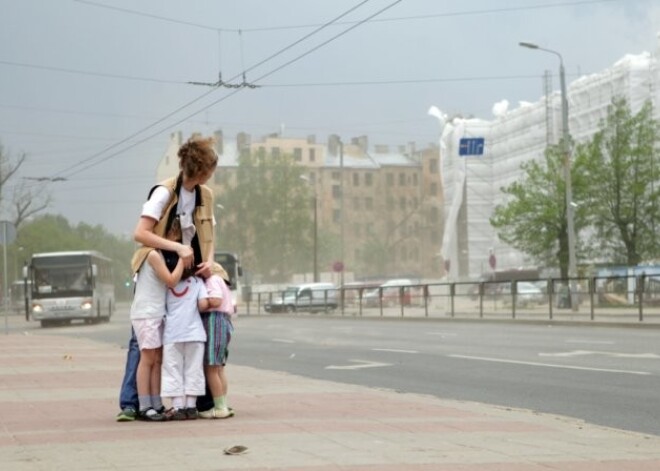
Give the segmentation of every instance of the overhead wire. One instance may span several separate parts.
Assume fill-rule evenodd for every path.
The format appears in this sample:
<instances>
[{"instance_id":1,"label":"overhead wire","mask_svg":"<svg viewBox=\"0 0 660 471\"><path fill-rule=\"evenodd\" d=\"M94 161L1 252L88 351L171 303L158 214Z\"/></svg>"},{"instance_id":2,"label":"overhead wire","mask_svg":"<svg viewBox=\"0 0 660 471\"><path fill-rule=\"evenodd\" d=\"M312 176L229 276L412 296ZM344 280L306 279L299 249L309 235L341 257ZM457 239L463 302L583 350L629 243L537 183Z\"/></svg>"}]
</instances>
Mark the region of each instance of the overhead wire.
<instances>
[{"instance_id":1,"label":"overhead wire","mask_svg":"<svg viewBox=\"0 0 660 471\"><path fill-rule=\"evenodd\" d=\"M470 10L407 16L374 19L370 22L389 22L402 21L425 20L436 18L480 15L498 13L507 13L519 11L547 9L571 6L579 6L592 4L621 2L624 0L576 0L568 1L511 7ZM88 0L73 0L79 3L97 7L109 9L121 12L184 25L203 29L237 33L240 29L215 27L152 14L145 12L112 6ZM308 28L319 26L319 24L298 24L266 27L242 28L240 31L249 33ZM341 26L354 23L346 21L333 23L337 26Z\"/></svg>"},{"instance_id":2,"label":"overhead wire","mask_svg":"<svg viewBox=\"0 0 660 471\"><path fill-rule=\"evenodd\" d=\"M83 160L74 165L65 168L55 175L58 176L68 172L86 163L94 161L109 151L118 147L132 139L140 135L201 100L217 90L215 88L202 94L196 98L181 106L152 123L121 140ZM279 50L258 63L243 71L243 74L256 68L282 54L301 42L316 34L335 22L356 10L371 0L363 0L357 4L308 34ZM108 159L128 150L162 132L162 129L155 134L151 134L147 139L140 139L139 142L111 155L107 158L99 159L98 163L104 162ZM85 166L74 174L87 169L97 163ZM238 89L226 96L232 96L242 89ZM177 121L174 125L179 124L187 119ZM241 75L241 73L229 80L233 80ZM190 116L198 114L197 112Z\"/></svg>"},{"instance_id":3,"label":"overhead wire","mask_svg":"<svg viewBox=\"0 0 660 471\"><path fill-rule=\"evenodd\" d=\"M314 47L304 52L254 80L255 83L271 75L296 62L349 32L373 18L392 8L403 0L396 0L359 22L350 26L341 32L333 36ZM158 135L166 129L181 123L209 108L216 105L242 91L244 89L237 89L230 92L226 95L216 100L163 129L160 130L140 140L133 145L104 157L70 174L75 175L90 168L108 160L113 157Z\"/></svg>"}]
</instances>

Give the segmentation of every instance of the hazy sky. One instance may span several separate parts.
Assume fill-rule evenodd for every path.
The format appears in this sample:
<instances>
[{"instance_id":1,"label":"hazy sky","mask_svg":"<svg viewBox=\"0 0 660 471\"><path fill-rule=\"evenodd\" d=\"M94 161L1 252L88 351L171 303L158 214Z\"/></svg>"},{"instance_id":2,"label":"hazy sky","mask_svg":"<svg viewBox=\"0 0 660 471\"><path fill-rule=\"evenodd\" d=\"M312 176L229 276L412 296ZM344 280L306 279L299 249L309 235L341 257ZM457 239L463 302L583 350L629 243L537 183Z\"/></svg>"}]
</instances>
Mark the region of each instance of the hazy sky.
<instances>
[{"instance_id":1,"label":"hazy sky","mask_svg":"<svg viewBox=\"0 0 660 471\"><path fill-rule=\"evenodd\" d=\"M372 144L404 144L413 140L419 147L437 141L437 121L426 113L432 104L447 112L490 119L493 104L506 98L513 109L519 101L537 101L542 94L542 73L547 69L557 73L558 61L553 55L518 47L518 41L530 41L562 52L569 80L604 69L628 53L655 52L660 24L660 0L561 1L557 0L370 0L0 0L0 142L12 156L24 152L29 156L20 177L62 177L68 180L47 184L55 200L50 212L61 214L74 223L102 224L115 234L131 234L171 132L181 130L185 136L196 130L206 134L221 127L229 137L243 130L257 137L283 129L286 137L303 137L314 133L322 143L334 132L346 140L365 133ZM240 82L242 70L247 70L247 80L262 87L239 90L190 85L188 81L215 82L220 71L225 82ZM336 25L314 31L358 5ZM357 23L392 5L385 12L364 24ZM555 74L554 89L560 85Z\"/></svg>"}]
</instances>

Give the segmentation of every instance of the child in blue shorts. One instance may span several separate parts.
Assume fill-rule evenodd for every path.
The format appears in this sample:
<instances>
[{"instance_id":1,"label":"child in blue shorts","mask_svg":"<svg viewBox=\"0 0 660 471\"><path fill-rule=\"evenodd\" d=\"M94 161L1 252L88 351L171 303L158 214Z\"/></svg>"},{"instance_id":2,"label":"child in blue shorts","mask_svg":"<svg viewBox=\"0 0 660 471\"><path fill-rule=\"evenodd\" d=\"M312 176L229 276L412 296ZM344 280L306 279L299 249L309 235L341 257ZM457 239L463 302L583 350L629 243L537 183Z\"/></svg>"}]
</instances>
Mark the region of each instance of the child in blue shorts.
<instances>
[{"instance_id":1,"label":"child in blue shorts","mask_svg":"<svg viewBox=\"0 0 660 471\"><path fill-rule=\"evenodd\" d=\"M233 416L233 410L228 407L226 399L228 388L227 380L224 369L228 355L228 348L233 330L233 325L231 319L234 314L234 307L230 290L228 286L229 278L226 272L219 263L214 263L212 269L212 275L205 280L206 289L208 294L209 310L202 313L202 320L207 336L204 353L204 371L207 384L213 398L214 407L206 411L199 412L199 417L206 419L219 419Z\"/></svg>"}]
</instances>

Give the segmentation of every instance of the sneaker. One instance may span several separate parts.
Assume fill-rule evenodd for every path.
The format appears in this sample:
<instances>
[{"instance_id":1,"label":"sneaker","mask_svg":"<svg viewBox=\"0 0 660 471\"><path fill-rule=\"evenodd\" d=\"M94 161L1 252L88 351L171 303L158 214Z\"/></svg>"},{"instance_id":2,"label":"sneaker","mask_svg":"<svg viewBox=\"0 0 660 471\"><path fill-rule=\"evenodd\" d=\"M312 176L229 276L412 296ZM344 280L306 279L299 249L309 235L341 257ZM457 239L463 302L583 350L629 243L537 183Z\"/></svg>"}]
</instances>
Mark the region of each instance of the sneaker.
<instances>
[{"instance_id":1,"label":"sneaker","mask_svg":"<svg viewBox=\"0 0 660 471\"><path fill-rule=\"evenodd\" d=\"M165 420L165 416L151 407L143 411L139 411L138 416L139 419L145 421L150 421L159 422Z\"/></svg>"},{"instance_id":2,"label":"sneaker","mask_svg":"<svg viewBox=\"0 0 660 471\"><path fill-rule=\"evenodd\" d=\"M206 411L199 412L199 418L206 419L221 419L230 417L233 415L233 411L231 411L227 408L213 408Z\"/></svg>"},{"instance_id":3,"label":"sneaker","mask_svg":"<svg viewBox=\"0 0 660 471\"><path fill-rule=\"evenodd\" d=\"M118 422L126 422L135 421L137 417L138 414L137 414L136 410L131 407L126 407L117 415L116 420Z\"/></svg>"},{"instance_id":4,"label":"sneaker","mask_svg":"<svg viewBox=\"0 0 660 471\"><path fill-rule=\"evenodd\" d=\"M186 408L185 410L186 418L189 420L194 420L198 418L198 412L197 408L193 407L191 408Z\"/></svg>"},{"instance_id":5,"label":"sneaker","mask_svg":"<svg viewBox=\"0 0 660 471\"><path fill-rule=\"evenodd\" d=\"M168 410L164 413L165 420L172 421L177 421L186 420L187 418L186 410L184 409L176 409L172 408Z\"/></svg>"}]
</instances>

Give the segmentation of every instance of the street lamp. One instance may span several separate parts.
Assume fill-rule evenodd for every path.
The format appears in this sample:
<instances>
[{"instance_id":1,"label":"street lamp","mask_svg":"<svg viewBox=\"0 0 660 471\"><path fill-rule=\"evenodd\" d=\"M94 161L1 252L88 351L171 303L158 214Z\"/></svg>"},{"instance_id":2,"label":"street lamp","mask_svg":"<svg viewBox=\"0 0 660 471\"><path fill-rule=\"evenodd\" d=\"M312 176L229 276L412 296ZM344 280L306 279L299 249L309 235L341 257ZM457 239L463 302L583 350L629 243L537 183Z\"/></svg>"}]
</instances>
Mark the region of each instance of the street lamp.
<instances>
[{"instance_id":1,"label":"street lamp","mask_svg":"<svg viewBox=\"0 0 660 471\"><path fill-rule=\"evenodd\" d=\"M532 43L524 42L520 42L519 45L526 48L538 50L550 53L555 55L559 58L560 64L559 72L560 76L561 96L562 126L562 135L561 146L564 157L564 171L565 189L568 245L569 259L568 275L571 286L570 292L575 293L575 279L577 275L576 264L576 253L574 221L574 204L572 194L571 167L571 155L568 119L568 106L563 57L560 53L554 50L544 48ZM571 298L571 306L573 310L577 310L577 304L572 302L572 295Z\"/></svg>"},{"instance_id":2,"label":"street lamp","mask_svg":"<svg viewBox=\"0 0 660 471\"><path fill-rule=\"evenodd\" d=\"M222 204L218 203L215 205L218 210L218 217L216 217L215 225L214 229L216 245L216 251L220 243L220 239L219 235L220 231L220 221L219 212L223 211L226 209L225 208Z\"/></svg>"},{"instance_id":3,"label":"street lamp","mask_svg":"<svg viewBox=\"0 0 660 471\"><path fill-rule=\"evenodd\" d=\"M318 229L317 206L317 196L316 189L308 177L304 175L300 175L300 179L308 183L312 187L313 195L313 278L313 282L319 282L318 261Z\"/></svg>"}]
</instances>

